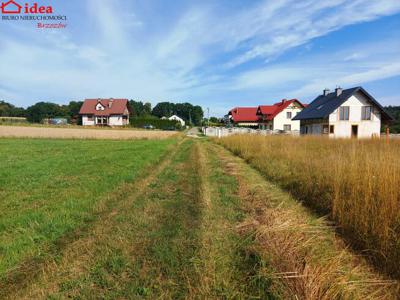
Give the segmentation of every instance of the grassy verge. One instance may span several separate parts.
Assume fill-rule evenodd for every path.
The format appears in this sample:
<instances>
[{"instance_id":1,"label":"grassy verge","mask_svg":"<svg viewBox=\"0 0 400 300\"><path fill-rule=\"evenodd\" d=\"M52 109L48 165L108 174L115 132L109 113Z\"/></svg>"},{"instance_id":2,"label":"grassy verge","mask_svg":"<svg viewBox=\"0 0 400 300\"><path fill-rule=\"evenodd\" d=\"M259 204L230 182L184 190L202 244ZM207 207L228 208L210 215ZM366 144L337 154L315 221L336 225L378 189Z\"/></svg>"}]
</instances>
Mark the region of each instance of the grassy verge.
<instances>
[{"instance_id":1,"label":"grassy verge","mask_svg":"<svg viewBox=\"0 0 400 300\"><path fill-rule=\"evenodd\" d=\"M16 271L22 262L46 256L46 252L61 238L96 217L93 210L98 203L120 193L125 183L133 180L161 158L169 145L173 144L174 140L156 141L117 141L77 141L0 139L0 157L2 164L0 173L0 276Z\"/></svg>"},{"instance_id":2,"label":"grassy verge","mask_svg":"<svg viewBox=\"0 0 400 300\"><path fill-rule=\"evenodd\" d=\"M363 259L351 253L335 234L335 230L323 219L318 219L288 194L273 184L265 180L257 171L253 169L242 160L231 156L227 151L215 146L220 161L225 161L231 175L237 178L239 185L238 189L245 211L246 219L237 228L244 238L252 235L253 241L248 251L253 258L255 269L253 277L257 281L267 283L272 294L283 299L395 299L399 294L399 285L397 281L388 280L371 270Z\"/></svg>"}]
</instances>

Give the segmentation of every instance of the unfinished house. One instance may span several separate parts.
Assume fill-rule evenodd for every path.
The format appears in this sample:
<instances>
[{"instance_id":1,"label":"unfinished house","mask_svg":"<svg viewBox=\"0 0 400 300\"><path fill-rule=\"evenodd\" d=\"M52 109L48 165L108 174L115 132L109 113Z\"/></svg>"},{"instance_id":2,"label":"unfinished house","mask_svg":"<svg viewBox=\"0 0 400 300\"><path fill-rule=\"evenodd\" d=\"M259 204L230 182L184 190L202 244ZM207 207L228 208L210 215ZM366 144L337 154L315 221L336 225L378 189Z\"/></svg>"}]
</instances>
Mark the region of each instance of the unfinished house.
<instances>
[{"instance_id":1,"label":"unfinished house","mask_svg":"<svg viewBox=\"0 0 400 300\"><path fill-rule=\"evenodd\" d=\"M386 123L392 120L391 116L387 114L377 100L370 95L366 90L361 87L355 87L348 89L336 88L334 92L331 92L327 89L298 114L292 119L300 121L300 133L305 135L309 134L316 135L325 135L336 138L365 138L380 137L382 123Z\"/></svg>"}]
</instances>

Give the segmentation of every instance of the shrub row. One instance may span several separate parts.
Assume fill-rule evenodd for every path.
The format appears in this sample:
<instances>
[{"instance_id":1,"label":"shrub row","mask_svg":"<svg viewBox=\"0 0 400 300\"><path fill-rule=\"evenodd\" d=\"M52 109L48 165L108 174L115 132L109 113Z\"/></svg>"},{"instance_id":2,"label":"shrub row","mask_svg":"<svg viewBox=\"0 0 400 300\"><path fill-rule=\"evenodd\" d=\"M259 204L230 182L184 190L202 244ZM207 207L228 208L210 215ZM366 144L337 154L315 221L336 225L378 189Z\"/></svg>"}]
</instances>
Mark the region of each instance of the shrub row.
<instances>
[{"instance_id":1,"label":"shrub row","mask_svg":"<svg viewBox=\"0 0 400 300\"><path fill-rule=\"evenodd\" d=\"M172 120L165 120L156 118L152 118L146 117L148 118L131 118L130 121L130 125L134 127L141 128L142 128L148 125L152 125L154 128L164 130L181 130L182 128L180 123L176 121Z\"/></svg>"}]
</instances>

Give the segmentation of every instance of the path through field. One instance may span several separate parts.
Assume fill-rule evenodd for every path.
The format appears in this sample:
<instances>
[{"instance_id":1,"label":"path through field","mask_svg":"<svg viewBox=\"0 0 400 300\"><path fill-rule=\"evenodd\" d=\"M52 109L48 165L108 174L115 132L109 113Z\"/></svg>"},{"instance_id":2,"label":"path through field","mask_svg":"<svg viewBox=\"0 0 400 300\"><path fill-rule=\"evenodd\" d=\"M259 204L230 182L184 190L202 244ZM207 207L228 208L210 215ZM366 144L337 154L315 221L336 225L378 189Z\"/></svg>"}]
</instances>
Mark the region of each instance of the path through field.
<instances>
[{"instance_id":1,"label":"path through field","mask_svg":"<svg viewBox=\"0 0 400 300\"><path fill-rule=\"evenodd\" d=\"M372 275L368 278L369 270L359 262L347 261L348 256L342 245L324 239L327 235L334 238L334 232L321 220L303 220L291 219L291 210L300 210L300 218L307 213L298 206L289 195L269 183L243 161L222 148L205 140L183 138L150 174L133 182L124 197L111 200L90 227L80 233L57 254L49 258L47 262L38 266L40 272L23 280L8 282L0 292L0 298L19 299L142 299L336 299L384 299L393 296L392 285ZM321 262L320 253L306 246L314 240L320 246L335 248L325 256L326 261L317 267L315 261ZM294 236L288 228L290 224L295 231ZM343 261L334 259L337 255L343 257Z\"/></svg>"}]
</instances>

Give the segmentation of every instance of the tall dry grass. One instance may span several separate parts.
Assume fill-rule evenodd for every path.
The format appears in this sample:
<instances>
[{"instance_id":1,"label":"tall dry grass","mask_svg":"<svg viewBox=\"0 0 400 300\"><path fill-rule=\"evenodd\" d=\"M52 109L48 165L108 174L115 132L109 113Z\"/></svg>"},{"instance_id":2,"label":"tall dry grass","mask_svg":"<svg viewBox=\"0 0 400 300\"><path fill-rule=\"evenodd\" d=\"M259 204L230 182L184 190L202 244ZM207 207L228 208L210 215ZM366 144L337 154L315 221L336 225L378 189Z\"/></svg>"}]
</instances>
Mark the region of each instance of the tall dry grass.
<instances>
[{"instance_id":1,"label":"tall dry grass","mask_svg":"<svg viewBox=\"0 0 400 300\"><path fill-rule=\"evenodd\" d=\"M231 136L218 141L236 154L244 158L252 165L266 175L268 179L278 183L307 205L321 213L327 213L335 220L340 230L351 244L370 257L376 265L395 277L400 278L400 141L392 141L388 146L382 140L331 140L319 137L303 137L273 136L269 137L255 136Z\"/></svg>"}]
</instances>

